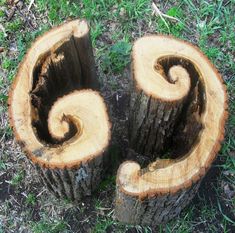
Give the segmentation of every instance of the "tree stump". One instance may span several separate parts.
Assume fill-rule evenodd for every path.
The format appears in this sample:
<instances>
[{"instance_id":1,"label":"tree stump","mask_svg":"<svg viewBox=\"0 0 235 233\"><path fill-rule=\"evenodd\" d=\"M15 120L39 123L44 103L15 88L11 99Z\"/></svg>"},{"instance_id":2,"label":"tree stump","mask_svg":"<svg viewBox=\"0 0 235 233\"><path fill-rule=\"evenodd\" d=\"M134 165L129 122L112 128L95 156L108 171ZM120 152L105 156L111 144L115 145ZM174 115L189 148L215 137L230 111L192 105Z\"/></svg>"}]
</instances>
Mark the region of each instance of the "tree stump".
<instances>
[{"instance_id":1,"label":"tree stump","mask_svg":"<svg viewBox=\"0 0 235 233\"><path fill-rule=\"evenodd\" d=\"M219 74L206 57L195 47L189 43L167 36L147 36L137 40L134 45L132 53L132 77L133 83L130 107L130 117L129 138L130 146L135 152L149 157L152 162L146 167L141 169L138 163L131 161L127 161L120 166L117 176L116 201L115 213L118 220L131 224L140 224L154 226L168 221L178 214L190 201L196 193L203 177L206 173L220 148L220 144L224 137L224 127L227 116L227 100L225 87Z\"/></svg>"},{"instance_id":2,"label":"tree stump","mask_svg":"<svg viewBox=\"0 0 235 233\"><path fill-rule=\"evenodd\" d=\"M75 20L64 24L51 30L36 40L27 53L20 66L9 95L9 112L10 122L13 128L16 139L26 153L28 157L37 168L39 175L50 190L60 197L64 197L74 200L78 200L84 196L90 195L93 190L97 187L101 179L107 155L106 150L110 141L110 125L106 107L102 97L95 89L98 89L99 85L95 70L95 65L89 33L89 27L85 21Z\"/></svg>"}]
</instances>

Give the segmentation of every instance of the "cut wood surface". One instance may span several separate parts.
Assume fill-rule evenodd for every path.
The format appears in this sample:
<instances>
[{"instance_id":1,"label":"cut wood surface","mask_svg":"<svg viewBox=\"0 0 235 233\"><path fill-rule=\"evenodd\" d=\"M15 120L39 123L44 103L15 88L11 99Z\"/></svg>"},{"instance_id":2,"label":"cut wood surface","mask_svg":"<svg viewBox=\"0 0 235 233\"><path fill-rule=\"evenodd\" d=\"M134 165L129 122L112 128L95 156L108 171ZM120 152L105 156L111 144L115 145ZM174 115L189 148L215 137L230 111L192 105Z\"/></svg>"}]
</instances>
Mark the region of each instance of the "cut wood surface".
<instances>
[{"instance_id":1,"label":"cut wood surface","mask_svg":"<svg viewBox=\"0 0 235 233\"><path fill-rule=\"evenodd\" d=\"M131 161L127 161L120 166L117 176L116 213L117 219L126 223L154 225L167 221L174 217L186 206L196 193L203 177L213 161L220 148L220 144L224 137L224 127L227 116L227 100L225 87L219 74L206 57L195 47L189 43L167 36L147 36L137 40L134 44L132 54L132 75L133 85L131 94L129 138L131 149L138 153L149 157L153 163L142 169L138 163Z\"/></svg>"},{"instance_id":2,"label":"cut wood surface","mask_svg":"<svg viewBox=\"0 0 235 233\"><path fill-rule=\"evenodd\" d=\"M11 89L9 100L9 112L10 122L14 130L15 137L29 158L37 168L42 179L51 191L57 195L69 198L73 200L78 200L82 197L90 194L98 185L101 178L105 160L107 155L106 151L110 141L110 123L106 107L103 99L97 91L99 85L95 70L95 65L89 33L89 27L85 21L78 20L74 20L53 29L38 38L29 50L21 64Z\"/></svg>"}]
</instances>

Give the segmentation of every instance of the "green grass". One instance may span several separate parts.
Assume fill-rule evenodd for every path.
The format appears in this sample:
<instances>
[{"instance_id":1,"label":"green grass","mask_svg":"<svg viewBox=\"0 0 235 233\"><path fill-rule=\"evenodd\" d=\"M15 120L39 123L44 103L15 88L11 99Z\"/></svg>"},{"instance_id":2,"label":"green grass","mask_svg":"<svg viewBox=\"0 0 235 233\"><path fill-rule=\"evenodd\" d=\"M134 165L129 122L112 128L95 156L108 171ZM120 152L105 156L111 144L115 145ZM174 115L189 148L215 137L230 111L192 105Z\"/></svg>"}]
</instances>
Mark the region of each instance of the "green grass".
<instances>
[{"instance_id":1,"label":"green grass","mask_svg":"<svg viewBox=\"0 0 235 233\"><path fill-rule=\"evenodd\" d=\"M101 190L105 190L108 186L114 186L115 184L116 176L109 176L107 177L101 181L100 186L99 184L98 190L103 191Z\"/></svg>"},{"instance_id":2,"label":"green grass","mask_svg":"<svg viewBox=\"0 0 235 233\"><path fill-rule=\"evenodd\" d=\"M34 206L36 203L36 197L33 193L29 193L26 197L26 202L25 200L26 204Z\"/></svg>"},{"instance_id":3,"label":"green grass","mask_svg":"<svg viewBox=\"0 0 235 233\"><path fill-rule=\"evenodd\" d=\"M17 186L18 185L23 181L24 177L24 173L21 171L20 171L14 175L10 182L13 186Z\"/></svg>"},{"instance_id":4,"label":"green grass","mask_svg":"<svg viewBox=\"0 0 235 233\"><path fill-rule=\"evenodd\" d=\"M24 12L16 13L11 20L7 19L5 11L12 8L4 0L0 0L0 23L4 29L0 29L0 47L4 47L4 52L0 54L0 137L1 141L0 150L0 174L5 173L9 174L11 178L10 182L15 191L14 198L0 204L0 231L5 232L7 228L13 231L18 231L17 224L36 233L41 232L69 232L72 225L63 220L58 220L63 218L73 205L68 201L51 201L49 194L43 191L43 187L40 182L31 184L32 177L26 166L26 160L22 159L18 149L12 139L12 131L9 126L7 118L7 103L9 87L16 73L19 64L33 40L51 27L70 19L78 17L87 19L91 26L91 37L94 48L99 76L102 82L108 83L113 92L118 91L120 86L117 80L122 78L125 83L124 70L129 66L131 49L134 40L146 34L153 33L170 34L196 44L216 66L222 75L228 88L230 117L227 124L226 137L219 155L219 162L214 165L212 169L220 169L219 176L209 184L212 188L213 202L205 198L203 189L196 198L199 203L192 203L181 213L179 217L164 226L159 227L158 232L177 232L182 233L198 231L211 232L230 232L234 222L230 212L234 213L235 205L235 198L230 199L226 197L223 188L224 183L234 187L235 165L235 137L234 133L235 123L235 62L234 58L235 48L235 19L234 0L228 1L207 1L203 0L197 1L190 0L174 1L159 1L159 9L164 13L179 20L174 20L166 18L162 19L156 15L152 15L150 0L127 0L123 1L109 0L96 1L92 0L73 1L61 0L35 0L31 9L32 13L28 13L35 24L34 28L25 22L26 16ZM105 199L100 199L96 195L91 214L96 216L92 223L92 232L104 232L111 227L117 232L124 232L131 229L140 232L155 232L146 227L122 225L114 220L112 212L105 212L105 216L100 216L99 210L105 203ZM115 176L108 176L100 185L97 195L107 192L111 189L115 190ZM38 205L39 216L36 222L27 213L33 213L33 208ZM18 196L22 192L26 193L26 197L23 201L27 209L15 203L21 203ZM79 206L80 212L83 217L82 222L86 217L87 205ZM24 10L28 7L30 0L25 2ZM114 157L118 157L118 153L114 152ZM48 218L41 217L46 213ZM29 179L24 178L28 173ZM113 203L108 204L113 208ZM41 192L40 197L36 195Z\"/></svg>"},{"instance_id":5,"label":"green grass","mask_svg":"<svg viewBox=\"0 0 235 233\"><path fill-rule=\"evenodd\" d=\"M184 21L185 17L184 13L181 9L180 7L171 7L166 13L166 15L176 18L178 20L174 20L166 18L159 18L157 22L157 30L161 33L171 34L179 38L185 39L184 38L183 33L182 35L183 30L188 30Z\"/></svg>"},{"instance_id":6,"label":"green grass","mask_svg":"<svg viewBox=\"0 0 235 233\"><path fill-rule=\"evenodd\" d=\"M169 233L173 232L178 233L188 233L192 232L193 228L192 221L193 223L193 212L194 208L192 208L188 210L187 211L183 217L182 219L170 222L166 227L165 232Z\"/></svg>"},{"instance_id":7,"label":"green grass","mask_svg":"<svg viewBox=\"0 0 235 233\"><path fill-rule=\"evenodd\" d=\"M7 168L6 163L2 160L0 160L0 170L6 170Z\"/></svg>"},{"instance_id":8,"label":"green grass","mask_svg":"<svg viewBox=\"0 0 235 233\"><path fill-rule=\"evenodd\" d=\"M6 28L6 32L13 32L21 29L21 28L23 24L23 23L20 19L16 19L13 21L8 23Z\"/></svg>"},{"instance_id":9,"label":"green grass","mask_svg":"<svg viewBox=\"0 0 235 233\"><path fill-rule=\"evenodd\" d=\"M126 66L130 63L130 52L132 47L131 44L125 41L120 41L115 44L111 46L104 57L104 58L102 62L102 66L103 70L109 72L113 71L115 73L119 73L123 71Z\"/></svg>"},{"instance_id":10,"label":"green grass","mask_svg":"<svg viewBox=\"0 0 235 233\"><path fill-rule=\"evenodd\" d=\"M59 233L66 232L67 226L65 222L64 221L60 221L56 220L52 222L52 221L45 220L41 220L41 221L33 223L32 222L32 227L31 229L33 233L46 233L44 232L51 233Z\"/></svg>"},{"instance_id":11,"label":"green grass","mask_svg":"<svg viewBox=\"0 0 235 233\"><path fill-rule=\"evenodd\" d=\"M107 228L113 224L114 222L114 221L108 218L109 219L97 219L97 222L95 226L92 231L92 233L101 233L106 232Z\"/></svg>"}]
</instances>

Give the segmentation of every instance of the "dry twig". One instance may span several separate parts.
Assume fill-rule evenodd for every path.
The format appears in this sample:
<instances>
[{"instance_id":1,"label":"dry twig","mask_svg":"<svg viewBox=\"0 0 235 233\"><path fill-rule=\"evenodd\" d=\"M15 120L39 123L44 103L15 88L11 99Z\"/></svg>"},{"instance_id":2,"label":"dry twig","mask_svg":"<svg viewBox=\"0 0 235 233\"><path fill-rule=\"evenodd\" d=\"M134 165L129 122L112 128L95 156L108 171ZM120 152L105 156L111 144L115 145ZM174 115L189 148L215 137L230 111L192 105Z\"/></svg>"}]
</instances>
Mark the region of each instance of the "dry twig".
<instances>
[{"instance_id":1,"label":"dry twig","mask_svg":"<svg viewBox=\"0 0 235 233\"><path fill-rule=\"evenodd\" d=\"M178 18L171 16L168 15L161 12L155 3L153 1L152 6L152 7L155 13L156 14L160 17L166 26L169 32L170 30L169 26L164 18L166 18L177 21L182 23Z\"/></svg>"},{"instance_id":2,"label":"dry twig","mask_svg":"<svg viewBox=\"0 0 235 233\"><path fill-rule=\"evenodd\" d=\"M176 21L181 22L178 18L171 16L168 15L161 12L154 2L153 1L152 6L153 8L157 14L161 17L168 18Z\"/></svg>"},{"instance_id":3,"label":"dry twig","mask_svg":"<svg viewBox=\"0 0 235 233\"><path fill-rule=\"evenodd\" d=\"M29 6L28 7L28 11L29 11L34 3L34 0L31 0Z\"/></svg>"}]
</instances>

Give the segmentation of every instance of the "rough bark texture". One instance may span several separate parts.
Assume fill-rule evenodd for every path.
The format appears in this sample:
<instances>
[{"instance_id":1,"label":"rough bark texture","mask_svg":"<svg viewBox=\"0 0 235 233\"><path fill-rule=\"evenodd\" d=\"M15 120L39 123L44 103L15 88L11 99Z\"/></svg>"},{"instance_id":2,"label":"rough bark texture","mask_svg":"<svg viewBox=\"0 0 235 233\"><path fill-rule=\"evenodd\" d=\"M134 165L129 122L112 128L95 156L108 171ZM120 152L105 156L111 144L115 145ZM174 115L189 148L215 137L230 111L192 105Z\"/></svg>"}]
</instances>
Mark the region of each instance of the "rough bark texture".
<instances>
[{"instance_id":1,"label":"rough bark texture","mask_svg":"<svg viewBox=\"0 0 235 233\"><path fill-rule=\"evenodd\" d=\"M227 115L227 103L226 92L218 73L203 54L189 43L165 36L147 36L137 40L134 45L132 53L132 82L129 123L129 141L132 154L139 154L148 158L150 162L147 166L133 161L126 161L119 167L117 178L115 213L118 220L129 224L148 225L153 227L157 225L168 221L179 214L182 209L190 202L197 192L204 175L209 168L220 147L220 143L224 136L224 126Z\"/></svg>"},{"instance_id":2,"label":"rough bark texture","mask_svg":"<svg viewBox=\"0 0 235 233\"><path fill-rule=\"evenodd\" d=\"M9 100L10 106L9 112L11 124L14 130L16 138L20 143L22 147L35 166L40 176L50 191L59 197L63 197L73 200L79 200L85 196L91 195L91 192L95 190L101 181L105 168L105 162L107 158L107 149L110 138L110 125L105 104L101 96L96 91L99 87L88 24L85 21L75 20L54 28L37 39L31 47L22 62L17 75L12 86ZM87 127L93 123L100 135L96 142L96 138L88 137L91 133L95 134L92 127ZM55 116L51 113L53 109L61 116ZM96 102L97 109L91 106L90 102ZM87 146L81 146L74 142L78 141ZM104 127L102 127L102 134L99 127L104 121ZM84 99L89 100L87 106ZM58 103L62 106L58 111ZM79 151L75 148L83 148ZM80 95L82 101L78 100ZM93 111L89 114L91 107ZM93 89L91 90L81 90L83 89ZM86 129L90 131L84 133ZM97 125L95 123L100 119ZM65 150L67 154L64 157ZM100 115L96 113L100 111Z\"/></svg>"},{"instance_id":3,"label":"rough bark texture","mask_svg":"<svg viewBox=\"0 0 235 233\"><path fill-rule=\"evenodd\" d=\"M170 67L176 65L181 67L188 71L191 82L190 89L186 96L180 99L172 101L156 98L136 87L135 78L135 71L133 71L130 107L129 130L129 135L130 147L137 152L145 155L153 159L157 157L160 157L159 154L172 144L178 144L177 148L173 148L177 154L181 154L190 149L198 134L201 129L200 115L204 107L204 100L203 98L204 92L201 81L198 78L198 73L191 63L188 61L183 59L179 62L173 58L166 58L167 62L168 69L164 71L163 65L158 64L158 68L162 74L162 75L168 82L172 82L167 75Z\"/></svg>"},{"instance_id":4,"label":"rough bark texture","mask_svg":"<svg viewBox=\"0 0 235 233\"><path fill-rule=\"evenodd\" d=\"M133 89L131 98L130 115L130 124L129 128L130 136L130 147L134 149L138 153L147 155L152 157L162 150L164 146L168 141L173 132L176 123L183 107L184 100L180 100L178 103L174 103L166 102L152 98L152 97L147 95L142 91Z\"/></svg>"},{"instance_id":5,"label":"rough bark texture","mask_svg":"<svg viewBox=\"0 0 235 233\"><path fill-rule=\"evenodd\" d=\"M107 166L106 158L103 156L99 156L83 164L76 168L66 169L54 169L44 168L38 165L35 166L40 178L49 190L57 197L61 197L66 198L70 200L75 201L81 200L85 196L90 196L94 190L96 190L105 172L105 163Z\"/></svg>"},{"instance_id":6,"label":"rough bark texture","mask_svg":"<svg viewBox=\"0 0 235 233\"><path fill-rule=\"evenodd\" d=\"M116 192L116 203L115 214L118 220L125 223L136 225L147 225L155 227L159 224L165 223L167 222L176 216L181 212L183 208L185 208L195 195L199 187L201 182L196 182L198 183L193 184L191 188L179 191L174 194L160 195L155 197L151 197L141 200L133 196L124 193L119 191ZM119 187L116 188L119 190Z\"/></svg>"}]
</instances>

